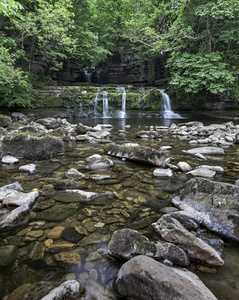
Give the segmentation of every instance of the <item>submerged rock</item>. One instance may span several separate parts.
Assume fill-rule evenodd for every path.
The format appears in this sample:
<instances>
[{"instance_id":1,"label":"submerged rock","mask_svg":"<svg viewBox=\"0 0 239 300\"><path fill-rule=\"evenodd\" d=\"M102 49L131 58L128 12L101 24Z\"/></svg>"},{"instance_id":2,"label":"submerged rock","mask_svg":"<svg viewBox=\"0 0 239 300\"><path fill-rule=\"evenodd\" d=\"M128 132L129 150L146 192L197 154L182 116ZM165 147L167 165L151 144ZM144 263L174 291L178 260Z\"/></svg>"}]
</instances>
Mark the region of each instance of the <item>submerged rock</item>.
<instances>
[{"instance_id":1,"label":"submerged rock","mask_svg":"<svg viewBox=\"0 0 239 300\"><path fill-rule=\"evenodd\" d=\"M196 275L188 271L176 268L168 267L159 262L158 262L151 258L146 256L140 255L130 260L123 265L119 271L114 284L114 289L118 295L132 299L143 300L156 300L163 299L172 300L180 299L189 300L217 300L215 296L210 291L200 280Z\"/></svg>"},{"instance_id":2,"label":"submerged rock","mask_svg":"<svg viewBox=\"0 0 239 300\"><path fill-rule=\"evenodd\" d=\"M138 146L138 144L137 144L128 143L120 145L114 144L107 145L105 148L105 153L114 156L127 159L138 162L145 163L161 167L165 167L165 160L168 156L166 154L152 148L143 146Z\"/></svg>"},{"instance_id":3,"label":"submerged rock","mask_svg":"<svg viewBox=\"0 0 239 300\"><path fill-rule=\"evenodd\" d=\"M5 246L1 246L0 249L0 268L3 267L9 266L10 265L16 260L18 253L18 248L14 245L7 245Z\"/></svg>"},{"instance_id":4,"label":"submerged rock","mask_svg":"<svg viewBox=\"0 0 239 300\"><path fill-rule=\"evenodd\" d=\"M220 182L211 181L207 179L199 178L195 178L185 183L183 187L178 190L171 198L173 204L183 210L196 221L225 238L233 240L237 242L239 241L239 220L238 216L239 212L239 186Z\"/></svg>"}]
</instances>

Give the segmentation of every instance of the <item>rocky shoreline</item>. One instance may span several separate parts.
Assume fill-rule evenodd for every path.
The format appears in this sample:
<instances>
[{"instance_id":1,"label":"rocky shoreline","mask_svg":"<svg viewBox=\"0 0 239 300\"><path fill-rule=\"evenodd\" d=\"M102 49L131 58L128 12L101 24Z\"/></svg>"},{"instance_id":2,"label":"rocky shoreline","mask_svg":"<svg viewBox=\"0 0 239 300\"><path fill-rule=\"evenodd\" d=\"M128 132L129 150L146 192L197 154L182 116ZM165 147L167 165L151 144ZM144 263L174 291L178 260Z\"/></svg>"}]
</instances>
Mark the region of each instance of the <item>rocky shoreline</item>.
<instances>
[{"instance_id":1,"label":"rocky shoreline","mask_svg":"<svg viewBox=\"0 0 239 300\"><path fill-rule=\"evenodd\" d=\"M89 262L108 256L124 262L115 279L114 288L117 295L134 299L198 299L217 299L196 275L186 269L191 263L195 263L208 272L215 272L224 265L223 256L223 241L238 243L239 235L238 201L239 185L212 181L225 170L219 165L206 164L211 157L223 157L225 148L239 143L239 126L230 122L205 126L200 122L189 122L169 126L156 126L134 134L139 139L160 141L166 133L186 140L191 148L184 151L189 156L205 164L194 167L184 160L175 164L170 156L171 145L157 148L142 146L138 143L128 143L118 144L113 141L111 132L113 127L107 124L99 124L93 128L80 123L72 124L64 119L47 118L31 121L23 114L13 113L11 117L0 115L0 124L1 139L0 143L1 163L10 166L28 160L28 164L20 166L19 171L31 174L37 173L37 161L60 156L65 153L66 143L95 144L102 148L101 154L88 155L80 164L65 171L65 178L44 185L44 189L25 192L17 181L5 186L0 187L0 229L3 233L12 228L21 242L17 246L5 239L0 247L0 267L4 268L14 265L27 242L32 244L31 250L28 254L20 255L25 263L31 266L44 265L76 268L81 266L81 258L90 232L92 233L98 228L103 228L107 223L111 225L111 235L104 238L108 245L108 250L92 251L88 258ZM84 190L84 181L93 180L100 185L106 183L119 184L112 171L115 156L119 159L133 161L153 167L152 178L169 180L181 174L186 174L192 178L172 195L170 201L180 211L161 213L153 213L145 210L144 224L127 227L127 221L130 217L126 204L115 191L102 193L91 190ZM16 296L19 290L3 299L22 299L27 295L32 299L61 299L65 297L69 299L86 299L87 291L73 275L73 280L66 280L58 286L41 282L22 287L20 298ZM198 228L204 228L217 234L217 243L211 244L198 237ZM99 213L95 208L85 208L80 211L80 204L87 203L95 205L103 200L106 208ZM80 213L78 217L82 225L75 227L74 222L70 225L66 221L75 211ZM124 228L115 230L110 211L119 216L116 222ZM153 239L147 238L140 229L147 227L153 230ZM81 171L85 169L97 172L88 177ZM55 214L55 226L46 226ZM113 199L117 199L115 208L109 206ZM15 230L28 222L30 227ZM125 188L134 188L126 183ZM53 204L50 196L55 195ZM57 225L57 220L61 220L61 225Z\"/></svg>"}]
</instances>

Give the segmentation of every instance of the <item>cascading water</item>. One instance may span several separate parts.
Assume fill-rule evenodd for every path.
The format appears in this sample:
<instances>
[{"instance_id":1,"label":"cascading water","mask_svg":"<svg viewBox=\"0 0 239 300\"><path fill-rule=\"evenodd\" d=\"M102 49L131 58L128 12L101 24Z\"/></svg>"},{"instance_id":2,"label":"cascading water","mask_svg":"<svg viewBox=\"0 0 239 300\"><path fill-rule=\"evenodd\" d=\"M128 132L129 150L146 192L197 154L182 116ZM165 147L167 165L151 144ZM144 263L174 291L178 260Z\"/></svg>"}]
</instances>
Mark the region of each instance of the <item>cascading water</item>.
<instances>
[{"instance_id":1,"label":"cascading water","mask_svg":"<svg viewBox=\"0 0 239 300\"><path fill-rule=\"evenodd\" d=\"M97 113L98 98L99 97L100 89L98 86L97 91L97 92L95 96L94 103L94 115L98 114Z\"/></svg>"},{"instance_id":2,"label":"cascading water","mask_svg":"<svg viewBox=\"0 0 239 300\"><path fill-rule=\"evenodd\" d=\"M171 103L169 95L164 92L166 90L158 90L161 92L164 102L164 118L169 119L178 119L182 118L180 114L174 113L171 108Z\"/></svg>"},{"instance_id":3,"label":"cascading water","mask_svg":"<svg viewBox=\"0 0 239 300\"><path fill-rule=\"evenodd\" d=\"M91 83L92 79L91 81L92 73L93 72L91 72L86 69L84 69L84 74L86 82Z\"/></svg>"},{"instance_id":4,"label":"cascading water","mask_svg":"<svg viewBox=\"0 0 239 300\"><path fill-rule=\"evenodd\" d=\"M122 91L122 108L119 115L120 118L125 118L126 116L126 91L124 87L119 87L118 89L121 93Z\"/></svg>"},{"instance_id":5,"label":"cascading water","mask_svg":"<svg viewBox=\"0 0 239 300\"><path fill-rule=\"evenodd\" d=\"M107 91L103 91L103 117L108 117L108 111L109 109L108 100L107 93L108 95Z\"/></svg>"}]
</instances>

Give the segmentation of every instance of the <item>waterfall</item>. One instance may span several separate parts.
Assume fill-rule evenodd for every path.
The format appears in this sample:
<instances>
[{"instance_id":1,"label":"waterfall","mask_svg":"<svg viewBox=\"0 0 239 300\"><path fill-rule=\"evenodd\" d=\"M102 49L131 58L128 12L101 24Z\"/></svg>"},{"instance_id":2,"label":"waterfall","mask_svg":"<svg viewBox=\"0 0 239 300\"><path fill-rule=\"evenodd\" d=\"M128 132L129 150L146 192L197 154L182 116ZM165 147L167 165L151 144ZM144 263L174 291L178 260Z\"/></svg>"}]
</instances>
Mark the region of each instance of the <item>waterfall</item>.
<instances>
[{"instance_id":1,"label":"waterfall","mask_svg":"<svg viewBox=\"0 0 239 300\"><path fill-rule=\"evenodd\" d=\"M181 115L178 114L173 112L171 108L171 103L170 98L168 94L164 92L166 90L158 90L161 92L164 102L164 118L169 119L178 119L182 118Z\"/></svg>"},{"instance_id":2,"label":"waterfall","mask_svg":"<svg viewBox=\"0 0 239 300\"><path fill-rule=\"evenodd\" d=\"M98 86L97 91L97 92L95 96L94 103L94 115L98 114L97 113L98 98L100 92L100 88Z\"/></svg>"},{"instance_id":3,"label":"waterfall","mask_svg":"<svg viewBox=\"0 0 239 300\"><path fill-rule=\"evenodd\" d=\"M118 89L117 87L118 91L122 92L122 106L119 116L121 118L125 118L126 116L126 91L124 87L118 87Z\"/></svg>"},{"instance_id":4,"label":"waterfall","mask_svg":"<svg viewBox=\"0 0 239 300\"><path fill-rule=\"evenodd\" d=\"M103 117L108 117L108 112L109 108L108 104L108 100L107 93L108 95L107 91L103 91Z\"/></svg>"},{"instance_id":5,"label":"waterfall","mask_svg":"<svg viewBox=\"0 0 239 300\"><path fill-rule=\"evenodd\" d=\"M91 83L92 72L91 72L86 69L84 69L84 74L86 82Z\"/></svg>"}]
</instances>

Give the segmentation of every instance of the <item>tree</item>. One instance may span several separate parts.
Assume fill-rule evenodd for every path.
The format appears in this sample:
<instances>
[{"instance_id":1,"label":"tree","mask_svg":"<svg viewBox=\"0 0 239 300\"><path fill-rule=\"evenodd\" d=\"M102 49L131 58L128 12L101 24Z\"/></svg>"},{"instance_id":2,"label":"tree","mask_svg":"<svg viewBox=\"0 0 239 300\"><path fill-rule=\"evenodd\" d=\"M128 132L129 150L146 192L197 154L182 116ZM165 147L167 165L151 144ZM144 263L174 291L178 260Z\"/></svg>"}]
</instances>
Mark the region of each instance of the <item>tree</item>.
<instances>
[{"instance_id":1,"label":"tree","mask_svg":"<svg viewBox=\"0 0 239 300\"><path fill-rule=\"evenodd\" d=\"M226 91L234 86L236 72L239 64L238 48L239 32L238 28L239 14L239 0L195 0L161 1L147 0L146 2L131 0L124 0L127 5L134 9L134 13L126 26L124 36L130 40L133 44L135 49L141 54L151 56L159 56L161 55L169 57L167 65L172 79L171 84L187 92L197 93L203 90L206 90L214 93Z\"/></svg>"}]
</instances>

